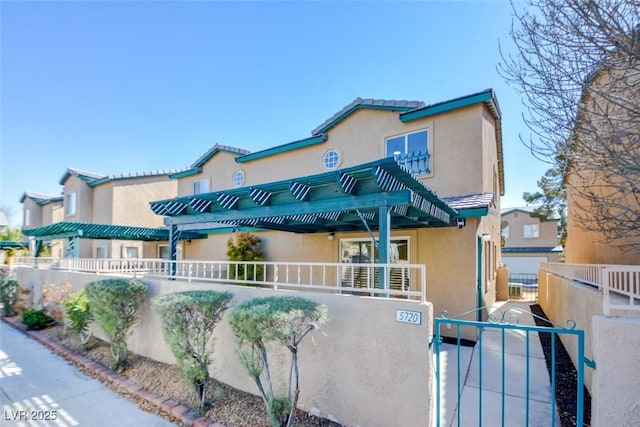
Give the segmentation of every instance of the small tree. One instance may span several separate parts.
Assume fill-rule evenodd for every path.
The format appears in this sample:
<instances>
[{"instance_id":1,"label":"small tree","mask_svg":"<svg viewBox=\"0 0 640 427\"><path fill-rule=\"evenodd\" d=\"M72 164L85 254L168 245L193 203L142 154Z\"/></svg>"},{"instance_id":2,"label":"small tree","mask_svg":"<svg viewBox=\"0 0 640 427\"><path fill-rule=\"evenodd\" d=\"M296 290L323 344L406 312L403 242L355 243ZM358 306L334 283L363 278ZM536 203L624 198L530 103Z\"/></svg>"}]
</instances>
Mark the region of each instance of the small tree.
<instances>
[{"instance_id":1,"label":"small tree","mask_svg":"<svg viewBox=\"0 0 640 427\"><path fill-rule=\"evenodd\" d=\"M240 360L256 384L265 404L270 422L275 426L289 426L292 422L300 391L299 382L298 349L301 342L308 333L323 324L328 319L327 306L299 297L269 297L250 300L236 307L231 313L230 326L238 339ZM270 341L284 345L291 352L287 393L275 396L268 359L267 345Z\"/></svg>"},{"instance_id":2,"label":"small tree","mask_svg":"<svg viewBox=\"0 0 640 427\"><path fill-rule=\"evenodd\" d=\"M91 336L89 332L89 326L93 318L90 309L89 301L86 294L86 290L84 288L79 291L70 295L70 297L62 302L66 310L66 316L69 321L69 329L74 332L79 334L82 345L86 349L89 340Z\"/></svg>"},{"instance_id":3,"label":"small tree","mask_svg":"<svg viewBox=\"0 0 640 427\"><path fill-rule=\"evenodd\" d=\"M108 279L89 283L86 287L86 293L94 319L106 334L110 342L111 354L113 358L112 369L119 369L127 362L127 346L126 339L131 328L137 320L137 314L143 303L148 287L140 281L127 279Z\"/></svg>"},{"instance_id":4,"label":"small tree","mask_svg":"<svg viewBox=\"0 0 640 427\"><path fill-rule=\"evenodd\" d=\"M205 400L209 382L208 369L212 359L211 354L213 350L212 336L213 331L231 302L233 295L228 292L206 291L188 291L165 295L153 301L153 306L160 316L164 338L174 354L181 369L183 377L190 385L199 398L199 410L205 409Z\"/></svg>"},{"instance_id":5,"label":"small tree","mask_svg":"<svg viewBox=\"0 0 640 427\"><path fill-rule=\"evenodd\" d=\"M17 300L17 292L18 284L16 280L12 280L0 280L0 301L3 305L2 310L2 316L10 316L15 313L14 306Z\"/></svg>"},{"instance_id":6,"label":"small tree","mask_svg":"<svg viewBox=\"0 0 640 427\"><path fill-rule=\"evenodd\" d=\"M235 244L232 238L228 239L227 244L227 255L230 261L263 261L262 252L258 247L261 241L260 238L250 233L242 232L236 234L236 240ZM238 263L240 264L230 264L230 273L232 277L239 279L253 280L254 277L259 280L263 272L263 265L258 265Z\"/></svg>"}]
</instances>

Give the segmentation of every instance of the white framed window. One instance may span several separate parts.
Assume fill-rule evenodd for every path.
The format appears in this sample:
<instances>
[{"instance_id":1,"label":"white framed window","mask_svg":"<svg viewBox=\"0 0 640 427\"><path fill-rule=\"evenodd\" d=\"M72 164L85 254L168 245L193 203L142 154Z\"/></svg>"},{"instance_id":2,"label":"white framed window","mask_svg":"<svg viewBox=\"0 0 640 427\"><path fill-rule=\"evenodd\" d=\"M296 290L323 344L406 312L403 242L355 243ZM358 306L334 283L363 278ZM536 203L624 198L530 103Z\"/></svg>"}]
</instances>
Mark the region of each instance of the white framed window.
<instances>
[{"instance_id":1,"label":"white framed window","mask_svg":"<svg viewBox=\"0 0 640 427\"><path fill-rule=\"evenodd\" d=\"M135 259L139 258L139 248L137 247L129 246L124 248L124 258L127 259Z\"/></svg>"},{"instance_id":2,"label":"white framed window","mask_svg":"<svg viewBox=\"0 0 640 427\"><path fill-rule=\"evenodd\" d=\"M501 236L505 238L506 239L508 239L510 234L510 227L508 223L503 227L501 231Z\"/></svg>"},{"instance_id":3,"label":"white framed window","mask_svg":"<svg viewBox=\"0 0 640 427\"><path fill-rule=\"evenodd\" d=\"M341 162L341 155L339 151L334 149L330 149L322 156L322 161L324 168L328 170L332 170L336 168Z\"/></svg>"},{"instance_id":4,"label":"white framed window","mask_svg":"<svg viewBox=\"0 0 640 427\"><path fill-rule=\"evenodd\" d=\"M428 130L425 129L391 137L386 139L385 143L386 157L393 157L409 168L411 172L418 173L430 173L429 135Z\"/></svg>"},{"instance_id":5,"label":"white framed window","mask_svg":"<svg viewBox=\"0 0 640 427\"><path fill-rule=\"evenodd\" d=\"M24 227L29 227L31 224L31 213L30 209L26 209L24 212Z\"/></svg>"},{"instance_id":6,"label":"white framed window","mask_svg":"<svg viewBox=\"0 0 640 427\"><path fill-rule=\"evenodd\" d=\"M67 194L66 193L64 204L65 202L65 212L67 216L71 216L76 214L77 212L77 196L76 192L72 192Z\"/></svg>"},{"instance_id":7,"label":"white framed window","mask_svg":"<svg viewBox=\"0 0 640 427\"><path fill-rule=\"evenodd\" d=\"M538 238L540 237L539 224L528 224L523 226L523 238L527 239Z\"/></svg>"},{"instance_id":8,"label":"white framed window","mask_svg":"<svg viewBox=\"0 0 640 427\"><path fill-rule=\"evenodd\" d=\"M209 184L209 180L207 179L200 179L202 180L197 180L193 181L193 194L197 194L208 193L210 190Z\"/></svg>"},{"instance_id":9,"label":"white framed window","mask_svg":"<svg viewBox=\"0 0 640 427\"><path fill-rule=\"evenodd\" d=\"M169 258L169 245L158 245L157 250L157 258L161 259L165 259L168 260ZM178 244L176 249L177 255L177 260L182 260L183 258L183 248L182 244Z\"/></svg>"},{"instance_id":10,"label":"white framed window","mask_svg":"<svg viewBox=\"0 0 640 427\"><path fill-rule=\"evenodd\" d=\"M378 257L378 250L375 246L372 238L356 238L352 239L340 239L340 262L345 263L375 263L379 262ZM408 237L395 237L390 239L389 258L391 263L409 263L410 259L410 241Z\"/></svg>"},{"instance_id":11,"label":"white framed window","mask_svg":"<svg viewBox=\"0 0 640 427\"><path fill-rule=\"evenodd\" d=\"M108 248L105 246L99 246L97 247L96 248L96 258L99 259L104 259L109 257L108 254Z\"/></svg>"},{"instance_id":12,"label":"white framed window","mask_svg":"<svg viewBox=\"0 0 640 427\"><path fill-rule=\"evenodd\" d=\"M239 187L243 185L245 180L245 175L244 171L240 170L236 170L233 174L232 177L232 181L234 186Z\"/></svg>"}]
</instances>

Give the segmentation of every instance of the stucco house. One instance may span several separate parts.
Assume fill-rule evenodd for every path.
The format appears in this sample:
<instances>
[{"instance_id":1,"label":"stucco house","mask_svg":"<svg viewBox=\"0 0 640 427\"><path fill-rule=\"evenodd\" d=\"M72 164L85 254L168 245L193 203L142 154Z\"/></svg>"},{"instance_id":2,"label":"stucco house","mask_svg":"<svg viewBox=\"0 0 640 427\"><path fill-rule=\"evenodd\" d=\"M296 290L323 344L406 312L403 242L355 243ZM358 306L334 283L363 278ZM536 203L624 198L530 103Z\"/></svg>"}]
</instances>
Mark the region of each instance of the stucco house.
<instances>
[{"instance_id":1,"label":"stucco house","mask_svg":"<svg viewBox=\"0 0 640 427\"><path fill-rule=\"evenodd\" d=\"M494 91L485 91L429 105L422 102L357 98L313 129L309 137L251 153L234 147L217 145L199 157L189 169L170 176L178 182L178 197L153 201L150 208L162 217L171 234L170 257L175 258L180 241L184 243L184 259L226 259L226 243L235 231L249 230L261 238L265 261L338 263L343 262L424 264L428 273L427 298L435 303L435 311L461 312L492 304L495 299L496 269L500 262L500 200L504 187L500 109ZM206 239L188 240L183 237L186 232L206 235Z\"/></svg>"},{"instance_id":2,"label":"stucco house","mask_svg":"<svg viewBox=\"0 0 640 427\"><path fill-rule=\"evenodd\" d=\"M36 243L38 249L44 242L52 247L50 253L52 257L110 258L134 258L166 256L167 234L156 232L163 222L147 208L149 201L163 197L171 197L177 195L177 183L168 177L176 170L112 175L103 175L68 167L58 183L63 186L62 195L54 197L26 192L21 199L24 214L23 233Z\"/></svg>"},{"instance_id":3,"label":"stucco house","mask_svg":"<svg viewBox=\"0 0 640 427\"><path fill-rule=\"evenodd\" d=\"M638 225L640 174L638 163L640 156L640 136L637 129L640 100L637 91L640 80L637 64L628 62L628 51L620 56L612 51L603 61L601 67L593 72L585 84L572 143L572 157L566 171L564 186L567 198L567 222L566 263L611 264L640 264L640 229ZM639 38L636 30L635 39Z\"/></svg>"},{"instance_id":4,"label":"stucco house","mask_svg":"<svg viewBox=\"0 0 640 427\"><path fill-rule=\"evenodd\" d=\"M23 229L35 228L44 226L59 222L63 220L63 196L56 196L27 191L20 197L20 202L23 206ZM51 256L60 257L63 255L63 250L62 241L49 241L47 250Z\"/></svg>"},{"instance_id":5,"label":"stucco house","mask_svg":"<svg viewBox=\"0 0 640 427\"><path fill-rule=\"evenodd\" d=\"M502 209L501 234L504 243L501 250L502 254L502 263L508 267L510 275L537 275L541 262L559 262L562 254L562 248L559 244L558 229L559 218L550 218L544 221L531 215L536 207L527 206L523 207L507 208Z\"/></svg>"}]
</instances>

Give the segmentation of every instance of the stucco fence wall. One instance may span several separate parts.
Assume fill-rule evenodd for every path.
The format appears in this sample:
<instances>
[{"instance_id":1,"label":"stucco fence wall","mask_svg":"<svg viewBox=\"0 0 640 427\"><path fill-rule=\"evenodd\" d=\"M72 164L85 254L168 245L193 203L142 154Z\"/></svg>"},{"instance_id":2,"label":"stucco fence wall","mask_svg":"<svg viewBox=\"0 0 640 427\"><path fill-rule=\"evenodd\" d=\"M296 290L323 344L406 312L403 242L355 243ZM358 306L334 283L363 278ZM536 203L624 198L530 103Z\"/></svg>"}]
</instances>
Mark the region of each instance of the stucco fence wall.
<instances>
[{"instance_id":1,"label":"stucco fence wall","mask_svg":"<svg viewBox=\"0 0 640 427\"><path fill-rule=\"evenodd\" d=\"M615 317L605 317L603 313L601 292L592 287L574 282L547 272L539 271L539 303L549 319L555 323L564 324L569 319L576 320L576 328L585 330L585 356L596 362L596 370L585 366L585 384L591 394L591 426L598 427L640 425L640 365L637 361L637 354L640 347L640 312L622 311L614 312ZM575 364L577 357L577 339L567 336L562 336L564 345Z\"/></svg>"},{"instance_id":2,"label":"stucco fence wall","mask_svg":"<svg viewBox=\"0 0 640 427\"><path fill-rule=\"evenodd\" d=\"M347 425L385 426L429 425L432 411L432 363L428 343L432 335L433 319L432 305L395 299L378 299L356 296L284 291L237 286L142 279L149 289L139 322L128 340L129 351L166 363L175 364L175 359L163 339L158 316L151 308L151 299L173 292L195 289L228 290L234 294L234 305L253 298L277 295L297 295L328 305L329 320L320 331L314 331L301 345L299 356L301 381L300 408ZM215 331L214 361L210 371L211 376L238 389L257 394L255 385L239 362L236 350L236 340L228 325L229 310ZM17 278L20 284L33 289L36 300L40 298L42 287L48 283L61 284L69 281L74 292L88 283L109 276L40 269L16 268ZM396 322L396 308L422 312L422 325ZM286 352L280 352L272 360L272 365L279 365L284 369ZM97 336L103 337L100 331L96 330Z\"/></svg>"}]
</instances>

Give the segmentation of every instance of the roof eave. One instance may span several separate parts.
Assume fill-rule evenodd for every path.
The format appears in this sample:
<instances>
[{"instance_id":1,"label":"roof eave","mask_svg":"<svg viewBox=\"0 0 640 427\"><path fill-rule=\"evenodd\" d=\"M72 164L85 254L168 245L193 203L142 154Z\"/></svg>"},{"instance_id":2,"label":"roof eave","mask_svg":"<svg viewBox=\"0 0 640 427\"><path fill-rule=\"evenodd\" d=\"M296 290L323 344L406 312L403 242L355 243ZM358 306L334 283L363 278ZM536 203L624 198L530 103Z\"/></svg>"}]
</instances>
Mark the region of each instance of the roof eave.
<instances>
[{"instance_id":1,"label":"roof eave","mask_svg":"<svg viewBox=\"0 0 640 427\"><path fill-rule=\"evenodd\" d=\"M264 150L255 152L240 156L234 160L238 163L244 163L266 157L290 151L326 142L328 138L328 134L324 134L315 135L309 138L304 139L281 145Z\"/></svg>"}]
</instances>

